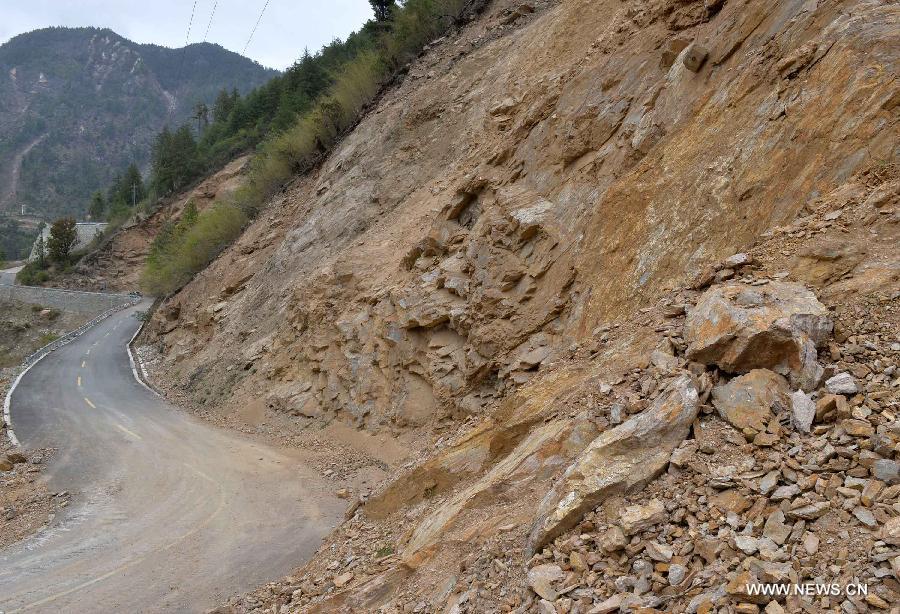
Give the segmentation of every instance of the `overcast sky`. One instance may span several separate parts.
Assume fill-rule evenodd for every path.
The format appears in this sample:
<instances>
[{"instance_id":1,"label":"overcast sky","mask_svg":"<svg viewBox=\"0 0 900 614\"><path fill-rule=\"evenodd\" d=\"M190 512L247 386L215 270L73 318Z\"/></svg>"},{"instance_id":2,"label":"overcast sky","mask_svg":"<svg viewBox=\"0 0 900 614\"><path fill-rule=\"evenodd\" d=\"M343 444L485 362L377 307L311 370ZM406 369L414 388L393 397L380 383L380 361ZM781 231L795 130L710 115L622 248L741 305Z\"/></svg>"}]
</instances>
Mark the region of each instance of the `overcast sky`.
<instances>
[{"instance_id":1,"label":"overcast sky","mask_svg":"<svg viewBox=\"0 0 900 614\"><path fill-rule=\"evenodd\" d=\"M85 26L108 27L124 37L140 43L153 43L175 48L182 47L185 43L194 0L0 0L0 44L18 34L47 26ZM305 46L313 52L336 37L343 38L361 26L371 15L371 8L367 0L270 0L245 55L268 67L284 69L302 54ZM207 40L239 53L243 51L266 0L198 0L189 38L190 44Z\"/></svg>"}]
</instances>

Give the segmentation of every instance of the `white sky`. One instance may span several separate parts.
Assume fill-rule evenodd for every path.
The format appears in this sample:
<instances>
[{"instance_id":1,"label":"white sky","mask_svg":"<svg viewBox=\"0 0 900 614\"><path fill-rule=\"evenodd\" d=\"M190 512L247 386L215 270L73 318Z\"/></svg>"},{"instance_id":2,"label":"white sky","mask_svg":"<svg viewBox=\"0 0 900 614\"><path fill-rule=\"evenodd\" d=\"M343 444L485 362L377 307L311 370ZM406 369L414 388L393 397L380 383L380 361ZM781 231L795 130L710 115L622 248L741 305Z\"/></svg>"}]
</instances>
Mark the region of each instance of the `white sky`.
<instances>
[{"instance_id":1,"label":"white sky","mask_svg":"<svg viewBox=\"0 0 900 614\"><path fill-rule=\"evenodd\" d=\"M152 43L174 48L184 46L194 0L0 0L0 44L21 33L49 26L83 26L106 27L127 38L140 43ZM336 37L343 38L361 26L372 14L368 0L270 0L245 55L269 67L283 70L302 54L305 46L313 52ZM209 24L208 42L217 43L230 50L241 53L267 0L197 0L188 43L202 42ZM216 8L210 25L210 18L214 4Z\"/></svg>"}]
</instances>

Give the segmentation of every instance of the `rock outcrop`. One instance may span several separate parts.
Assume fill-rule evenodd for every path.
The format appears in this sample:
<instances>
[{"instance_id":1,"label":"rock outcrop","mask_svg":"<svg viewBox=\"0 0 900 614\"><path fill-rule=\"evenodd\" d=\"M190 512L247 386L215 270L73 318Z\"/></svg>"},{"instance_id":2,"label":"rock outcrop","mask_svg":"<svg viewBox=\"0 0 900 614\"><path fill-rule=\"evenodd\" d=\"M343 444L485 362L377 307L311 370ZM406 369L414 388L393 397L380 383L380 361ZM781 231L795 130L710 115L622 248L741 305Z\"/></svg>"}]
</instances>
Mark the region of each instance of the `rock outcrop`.
<instances>
[{"instance_id":1,"label":"rock outcrop","mask_svg":"<svg viewBox=\"0 0 900 614\"><path fill-rule=\"evenodd\" d=\"M646 484L664 470L674 449L684 440L698 412L698 392L689 375L682 375L672 382L669 391L659 397L650 409L596 438L567 470L541 503L528 543L529 552L533 552L541 548L549 541L578 523L586 511L594 508L608 497L622 494Z\"/></svg>"}]
</instances>

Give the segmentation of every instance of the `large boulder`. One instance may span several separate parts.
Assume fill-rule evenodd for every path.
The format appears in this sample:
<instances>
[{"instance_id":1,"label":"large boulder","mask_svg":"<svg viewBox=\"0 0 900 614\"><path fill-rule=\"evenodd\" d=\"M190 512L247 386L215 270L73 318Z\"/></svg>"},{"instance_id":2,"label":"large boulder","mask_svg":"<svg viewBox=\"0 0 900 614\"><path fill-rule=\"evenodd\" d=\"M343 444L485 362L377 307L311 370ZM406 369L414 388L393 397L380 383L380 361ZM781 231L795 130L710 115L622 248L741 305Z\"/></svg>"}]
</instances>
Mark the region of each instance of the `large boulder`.
<instances>
[{"instance_id":1,"label":"large boulder","mask_svg":"<svg viewBox=\"0 0 900 614\"><path fill-rule=\"evenodd\" d=\"M690 376L682 374L672 383L667 391L659 396L650 409L596 438L573 463L541 502L527 546L532 553L578 523L586 512L594 508L609 496L625 493L643 486L664 470L674 449L685 439L698 412L698 392Z\"/></svg>"},{"instance_id":2,"label":"large boulder","mask_svg":"<svg viewBox=\"0 0 900 614\"><path fill-rule=\"evenodd\" d=\"M830 337L833 325L827 310L808 289L798 284L782 282L771 282L763 286L752 286L741 283L729 283L709 289L688 314L684 328L684 338L688 344L687 355L690 359L718 367L729 373L746 373L754 369L768 369L789 377L794 386L808 390L818 387L824 371L818 363L816 349Z\"/></svg>"},{"instance_id":3,"label":"large boulder","mask_svg":"<svg viewBox=\"0 0 900 614\"><path fill-rule=\"evenodd\" d=\"M712 402L722 418L741 431L764 432L772 417L789 408L790 386L784 377L766 369L754 369L748 373L734 378L726 384L716 386L712 393Z\"/></svg>"}]
</instances>

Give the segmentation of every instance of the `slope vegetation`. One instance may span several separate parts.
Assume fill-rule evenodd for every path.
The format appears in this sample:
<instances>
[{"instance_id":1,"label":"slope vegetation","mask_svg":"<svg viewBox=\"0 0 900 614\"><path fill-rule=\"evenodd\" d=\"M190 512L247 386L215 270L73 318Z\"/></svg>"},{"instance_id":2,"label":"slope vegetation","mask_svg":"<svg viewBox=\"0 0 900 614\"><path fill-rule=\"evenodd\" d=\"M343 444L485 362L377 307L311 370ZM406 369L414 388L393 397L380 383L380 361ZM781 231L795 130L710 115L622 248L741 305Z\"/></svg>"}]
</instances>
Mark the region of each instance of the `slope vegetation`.
<instances>
[{"instance_id":1,"label":"slope vegetation","mask_svg":"<svg viewBox=\"0 0 900 614\"><path fill-rule=\"evenodd\" d=\"M339 422L405 442L407 456L387 463L391 477L373 492L360 491L345 524L313 561L291 578L229 606L239 611L286 605L293 610L484 611L611 611L629 604L696 612L700 604L750 601L729 583L746 569L770 578L798 547L806 525L825 517L813 536L844 530L868 547L896 515L892 498L823 504L826 481L864 479L891 486L896 448L896 312L883 306L897 295L896 237L898 9L883 2L693 2L688 0L523 2L494 1L474 23L434 43L323 163L275 196L235 245L156 311L145 338L158 382L205 415L288 439ZM741 300L818 306L811 312L785 314L808 323L828 312L839 328L802 337L769 338L745 366L690 350L684 316L705 303L700 291L738 279L750 289L771 284L772 291L743 294ZM853 350L840 344L868 348L853 376L868 382L848 401L858 410L822 406L817 432L791 413L791 401L771 405L775 421L743 423L709 400L750 365L778 377L777 400L798 392L814 405L832 393L822 381L849 366ZM754 537L779 504L744 485L776 469L814 511L784 505L791 532L764 556L736 535ZM658 508L659 501L622 498L642 490L665 500L686 468L701 488L718 479L700 501ZM850 569L878 586L882 601L897 592L884 557ZM848 452L822 476L812 450L828 445L875 451L877 458ZM700 534L723 542L714 555L684 545ZM828 564L809 547L803 578ZM855 322L867 309L880 317L877 330ZM668 456L684 439L694 442L677 462ZM663 585L672 564L691 575ZM809 459L804 468L791 458L789 441ZM735 466L729 475L709 476L716 463ZM365 470L336 464L338 478ZM694 454L721 453L714 464ZM712 495L731 490L710 510ZM621 524L606 526L634 505Z\"/></svg>"}]
</instances>

